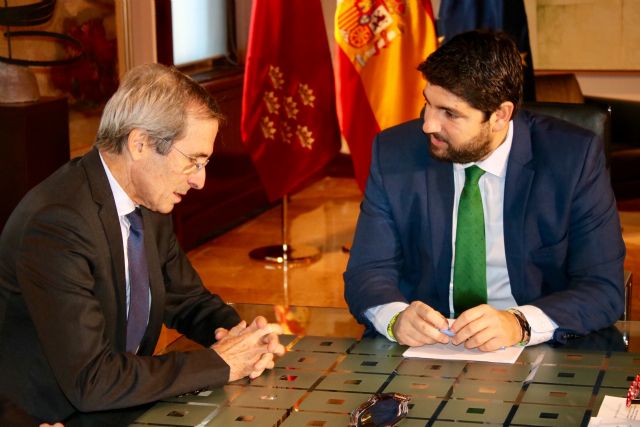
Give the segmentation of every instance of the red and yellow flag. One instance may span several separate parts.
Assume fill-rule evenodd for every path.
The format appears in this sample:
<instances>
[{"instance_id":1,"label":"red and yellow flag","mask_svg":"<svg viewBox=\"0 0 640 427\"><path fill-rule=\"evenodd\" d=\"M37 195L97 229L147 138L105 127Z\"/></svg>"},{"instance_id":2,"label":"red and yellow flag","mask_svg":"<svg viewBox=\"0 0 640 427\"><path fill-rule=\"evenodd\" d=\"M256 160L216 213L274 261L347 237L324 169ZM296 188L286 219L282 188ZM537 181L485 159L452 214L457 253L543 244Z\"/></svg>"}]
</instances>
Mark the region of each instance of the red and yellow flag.
<instances>
[{"instance_id":1,"label":"red and yellow flag","mask_svg":"<svg viewBox=\"0 0 640 427\"><path fill-rule=\"evenodd\" d=\"M436 37L430 0L338 0L335 22L336 55L334 69L336 82L337 112L341 133L350 147L356 178L360 187L364 191L369 172L372 139L380 130L418 117L424 103L422 92L425 82L416 68L436 47Z\"/></svg>"},{"instance_id":2,"label":"red and yellow flag","mask_svg":"<svg viewBox=\"0 0 640 427\"><path fill-rule=\"evenodd\" d=\"M296 189L307 179L324 167L339 151L340 141L335 108L335 97L331 58L320 0L254 0L251 21L245 72L241 129L242 136L271 201L275 200Z\"/></svg>"}]
</instances>

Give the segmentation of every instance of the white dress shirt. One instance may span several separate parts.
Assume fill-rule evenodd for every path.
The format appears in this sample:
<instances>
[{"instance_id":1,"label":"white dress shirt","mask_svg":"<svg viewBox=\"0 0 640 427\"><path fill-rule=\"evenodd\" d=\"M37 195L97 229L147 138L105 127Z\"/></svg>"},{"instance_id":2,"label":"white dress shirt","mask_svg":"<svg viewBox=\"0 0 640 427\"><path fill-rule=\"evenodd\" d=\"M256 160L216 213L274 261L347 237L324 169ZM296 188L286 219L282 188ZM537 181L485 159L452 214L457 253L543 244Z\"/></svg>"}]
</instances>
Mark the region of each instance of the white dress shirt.
<instances>
[{"instance_id":1,"label":"white dress shirt","mask_svg":"<svg viewBox=\"0 0 640 427\"><path fill-rule=\"evenodd\" d=\"M479 181L485 219L487 299L488 304L500 310L516 308L522 312L531 326L531 337L528 345L533 345L550 340L557 325L541 309L531 305L517 306L512 294L506 262L504 239L503 214L505 180L509 155L513 140L513 124L511 120L505 141L485 159L476 163L462 164L453 163L454 183L454 203L452 215L452 245L451 278L449 285L449 316L453 317L453 274L455 255L455 243L459 200L465 181L465 169L475 164L486 172ZM387 332L387 327L392 317L407 307L405 302L395 302L369 308L364 314L372 323L377 331L391 339Z\"/></svg>"},{"instance_id":2,"label":"white dress shirt","mask_svg":"<svg viewBox=\"0 0 640 427\"><path fill-rule=\"evenodd\" d=\"M130 224L127 215L135 210L137 206L130 198L114 177L100 154L100 158L108 179L108 180L115 202L120 225L123 244L124 261L126 285L126 296L127 318L128 316L130 301L130 286L128 262L128 247L127 243L130 231ZM151 293L149 289L149 304L151 304Z\"/></svg>"}]
</instances>

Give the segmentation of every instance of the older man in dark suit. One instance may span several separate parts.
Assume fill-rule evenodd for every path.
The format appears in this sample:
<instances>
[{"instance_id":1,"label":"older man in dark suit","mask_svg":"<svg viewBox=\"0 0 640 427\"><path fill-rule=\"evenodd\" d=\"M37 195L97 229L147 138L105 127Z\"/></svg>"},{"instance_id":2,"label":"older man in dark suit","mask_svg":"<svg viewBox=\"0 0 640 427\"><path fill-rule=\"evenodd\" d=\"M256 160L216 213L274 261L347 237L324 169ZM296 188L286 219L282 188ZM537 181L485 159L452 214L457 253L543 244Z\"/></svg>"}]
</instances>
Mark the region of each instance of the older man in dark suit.
<instances>
[{"instance_id":1,"label":"older man in dark suit","mask_svg":"<svg viewBox=\"0 0 640 427\"><path fill-rule=\"evenodd\" d=\"M345 296L353 315L371 330L410 346L447 342L487 351L518 344L531 345L551 340L559 342L614 324L623 311L623 264L625 253L616 206L605 165L603 143L590 132L561 121L518 111L522 95L522 62L514 42L503 33L476 31L457 35L432 54L419 68L426 79L424 117L381 132L374 141L370 175L345 276ZM455 319L449 328L447 317Z\"/></svg>"},{"instance_id":2,"label":"older man in dark suit","mask_svg":"<svg viewBox=\"0 0 640 427\"><path fill-rule=\"evenodd\" d=\"M1 234L0 249L0 391L41 421L61 421L73 413L128 407L206 387L215 387L246 376L256 377L273 365L273 355L284 351L278 340L278 327L259 317L248 326L228 304L206 290L176 240L168 214L189 190L204 187L205 171L222 116L207 92L194 81L177 71L158 65L147 65L131 69L105 108L93 151L81 158L72 160L27 194L14 211ZM205 350L152 356L163 323L206 346Z\"/></svg>"}]
</instances>

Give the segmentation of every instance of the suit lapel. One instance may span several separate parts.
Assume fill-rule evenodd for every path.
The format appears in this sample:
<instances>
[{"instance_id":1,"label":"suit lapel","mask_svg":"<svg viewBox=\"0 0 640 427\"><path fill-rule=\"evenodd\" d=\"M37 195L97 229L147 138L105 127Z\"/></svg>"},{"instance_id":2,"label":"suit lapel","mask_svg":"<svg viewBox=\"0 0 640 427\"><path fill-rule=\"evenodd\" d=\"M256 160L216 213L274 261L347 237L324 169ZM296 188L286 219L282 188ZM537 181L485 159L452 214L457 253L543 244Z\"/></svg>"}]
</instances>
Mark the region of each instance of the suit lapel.
<instances>
[{"instance_id":1,"label":"suit lapel","mask_svg":"<svg viewBox=\"0 0 640 427\"><path fill-rule=\"evenodd\" d=\"M164 282L158 252L158 245L155 238L153 218L151 213L145 208L142 209L143 222L145 231L144 236L146 253L148 265L151 296L151 303L148 326L139 351L140 354L152 354L157 341L163 321Z\"/></svg>"},{"instance_id":2,"label":"suit lapel","mask_svg":"<svg viewBox=\"0 0 640 427\"><path fill-rule=\"evenodd\" d=\"M426 178L427 182L427 206L429 221L430 238L432 246L431 251L433 255L436 274L436 284L440 297L448 301L452 254L451 238L452 226L452 216L454 193L453 168L452 163L438 161L429 156Z\"/></svg>"},{"instance_id":3,"label":"suit lapel","mask_svg":"<svg viewBox=\"0 0 640 427\"><path fill-rule=\"evenodd\" d=\"M524 229L525 216L535 172L531 166L532 154L531 137L528 125L521 113L514 118L514 133L512 146L509 158L504 191L503 223L507 266L513 296L518 303L523 300L524 295L525 273L524 266L525 258L524 241L521 237Z\"/></svg>"},{"instance_id":4,"label":"suit lapel","mask_svg":"<svg viewBox=\"0 0 640 427\"><path fill-rule=\"evenodd\" d=\"M97 149L94 149L82 158L94 202L99 205L99 216L107 239L112 262L112 273L115 280L115 287L114 291L117 300L115 305L118 311L115 315L117 321L115 337L115 348L124 352L126 345L126 286L123 243L119 219L112 192Z\"/></svg>"}]
</instances>

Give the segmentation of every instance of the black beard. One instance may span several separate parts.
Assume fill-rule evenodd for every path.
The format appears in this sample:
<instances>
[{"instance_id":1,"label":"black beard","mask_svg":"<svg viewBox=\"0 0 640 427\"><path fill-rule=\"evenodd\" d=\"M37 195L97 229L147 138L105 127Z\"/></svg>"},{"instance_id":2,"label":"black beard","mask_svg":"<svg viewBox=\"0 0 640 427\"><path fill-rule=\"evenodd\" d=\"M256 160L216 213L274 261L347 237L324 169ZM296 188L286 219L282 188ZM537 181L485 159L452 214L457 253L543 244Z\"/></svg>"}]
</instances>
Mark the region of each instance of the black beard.
<instances>
[{"instance_id":1,"label":"black beard","mask_svg":"<svg viewBox=\"0 0 640 427\"><path fill-rule=\"evenodd\" d=\"M429 149L432 156L437 159L445 161L449 161L455 163L464 164L478 161L486 157L492 150L491 145L491 141L487 133L484 130L471 140L463 144L463 148L454 148L447 139L442 139L439 134L434 134L437 139L448 144L446 151L435 152L433 144L429 143Z\"/></svg>"}]
</instances>

